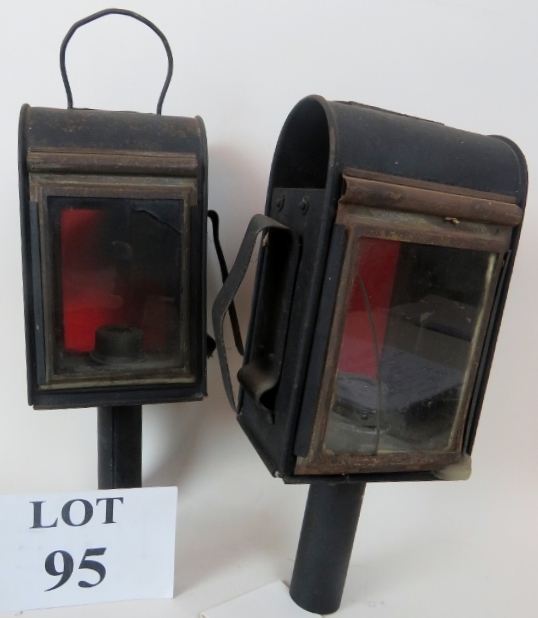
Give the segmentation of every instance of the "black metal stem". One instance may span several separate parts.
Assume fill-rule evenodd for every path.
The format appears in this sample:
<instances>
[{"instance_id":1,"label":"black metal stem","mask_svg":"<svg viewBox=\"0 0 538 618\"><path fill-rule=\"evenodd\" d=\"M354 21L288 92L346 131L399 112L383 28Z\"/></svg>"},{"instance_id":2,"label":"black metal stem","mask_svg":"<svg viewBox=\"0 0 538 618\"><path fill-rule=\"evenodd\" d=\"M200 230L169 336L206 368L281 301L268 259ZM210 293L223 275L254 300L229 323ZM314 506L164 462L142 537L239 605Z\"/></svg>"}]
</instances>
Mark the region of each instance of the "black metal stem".
<instances>
[{"instance_id":1,"label":"black metal stem","mask_svg":"<svg viewBox=\"0 0 538 618\"><path fill-rule=\"evenodd\" d=\"M340 605L347 574L366 483L329 485L319 483L310 486L290 589L290 595L297 605L308 611L320 614L328 614L337 611Z\"/></svg>"},{"instance_id":2,"label":"black metal stem","mask_svg":"<svg viewBox=\"0 0 538 618\"><path fill-rule=\"evenodd\" d=\"M98 408L98 489L130 488L141 487L142 481L142 405L132 406L104 406Z\"/></svg>"}]
</instances>

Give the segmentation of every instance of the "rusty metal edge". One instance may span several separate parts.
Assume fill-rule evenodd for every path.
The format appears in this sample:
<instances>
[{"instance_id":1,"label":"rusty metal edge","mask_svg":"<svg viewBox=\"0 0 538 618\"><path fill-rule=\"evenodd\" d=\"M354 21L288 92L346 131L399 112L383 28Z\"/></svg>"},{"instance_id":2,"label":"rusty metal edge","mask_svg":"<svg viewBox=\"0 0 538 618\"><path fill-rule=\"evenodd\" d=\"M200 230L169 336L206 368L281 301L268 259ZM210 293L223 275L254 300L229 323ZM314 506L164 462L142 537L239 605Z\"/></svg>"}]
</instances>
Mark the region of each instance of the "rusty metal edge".
<instances>
[{"instance_id":1,"label":"rusty metal edge","mask_svg":"<svg viewBox=\"0 0 538 618\"><path fill-rule=\"evenodd\" d=\"M50 149L29 149L27 159L27 164L30 172L39 172L97 174L116 175L145 174L153 176L165 176L196 177L198 169L198 163L195 154L189 154L116 151L101 152L91 149L72 150Z\"/></svg>"},{"instance_id":2,"label":"rusty metal edge","mask_svg":"<svg viewBox=\"0 0 538 618\"><path fill-rule=\"evenodd\" d=\"M346 205L358 205L432 215L446 218L455 222L461 220L482 222L514 227L520 224L522 220L522 211L516 204L462 194L446 193L437 189L399 185L379 180L362 179L344 175L344 193L339 203Z\"/></svg>"}]
</instances>

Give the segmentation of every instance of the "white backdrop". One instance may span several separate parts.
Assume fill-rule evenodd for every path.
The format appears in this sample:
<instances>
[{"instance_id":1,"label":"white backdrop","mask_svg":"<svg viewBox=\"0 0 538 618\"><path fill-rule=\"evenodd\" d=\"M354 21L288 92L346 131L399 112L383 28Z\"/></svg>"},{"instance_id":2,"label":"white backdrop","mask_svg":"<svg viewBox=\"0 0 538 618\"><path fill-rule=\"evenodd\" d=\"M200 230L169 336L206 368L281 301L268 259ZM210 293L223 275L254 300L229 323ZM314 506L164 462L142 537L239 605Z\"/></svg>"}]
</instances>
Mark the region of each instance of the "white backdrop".
<instances>
[{"instance_id":1,"label":"white backdrop","mask_svg":"<svg viewBox=\"0 0 538 618\"><path fill-rule=\"evenodd\" d=\"M162 113L203 117L209 137L209 205L222 214L222 241L229 261L233 260L250 216L263 209L272 153L287 113L306 94L356 101L433 120L478 133L505 135L515 141L527 156L531 183L526 220L474 453L474 474L468 483L389 484L368 486L340 616L410 617L536 618L538 603L538 418L535 393L538 380L538 293L538 207L533 179L538 171L538 4L533 0L211 0L133 0L116 4L144 14L166 33L175 56L175 74ZM144 484L179 486L175 599L28 612L28 616L106 617L116 615L192 618L202 610L279 578L289 582L307 488L286 486L269 475L237 425L225 399L215 358L208 368L210 396L203 403L145 407L144 414ZM34 411L27 406L26 396L17 174L17 127L20 104L65 108L65 96L57 64L60 42L73 22L107 6L100 0L23 0L0 3L0 141L1 217L0 378L1 382L0 485L1 494L96 488L96 410ZM164 52L156 35L134 20L112 16L78 30L68 49L67 62L76 107L154 111L166 67ZM209 248L208 294L211 302L218 288L218 270L211 242ZM245 329L253 276L249 276L239 298L240 318Z\"/></svg>"}]
</instances>

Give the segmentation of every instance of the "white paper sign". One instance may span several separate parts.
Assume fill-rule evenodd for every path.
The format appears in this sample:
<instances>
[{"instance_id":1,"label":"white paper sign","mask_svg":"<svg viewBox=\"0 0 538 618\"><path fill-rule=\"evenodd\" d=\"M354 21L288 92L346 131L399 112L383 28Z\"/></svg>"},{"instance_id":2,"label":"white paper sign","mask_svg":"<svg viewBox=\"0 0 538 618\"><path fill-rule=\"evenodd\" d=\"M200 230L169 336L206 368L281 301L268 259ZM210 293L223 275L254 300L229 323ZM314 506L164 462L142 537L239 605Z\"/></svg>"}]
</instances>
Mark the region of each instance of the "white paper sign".
<instances>
[{"instance_id":1,"label":"white paper sign","mask_svg":"<svg viewBox=\"0 0 538 618\"><path fill-rule=\"evenodd\" d=\"M0 496L0 611L14 611L134 599L173 597L177 487L126 489L58 494Z\"/></svg>"}]
</instances>

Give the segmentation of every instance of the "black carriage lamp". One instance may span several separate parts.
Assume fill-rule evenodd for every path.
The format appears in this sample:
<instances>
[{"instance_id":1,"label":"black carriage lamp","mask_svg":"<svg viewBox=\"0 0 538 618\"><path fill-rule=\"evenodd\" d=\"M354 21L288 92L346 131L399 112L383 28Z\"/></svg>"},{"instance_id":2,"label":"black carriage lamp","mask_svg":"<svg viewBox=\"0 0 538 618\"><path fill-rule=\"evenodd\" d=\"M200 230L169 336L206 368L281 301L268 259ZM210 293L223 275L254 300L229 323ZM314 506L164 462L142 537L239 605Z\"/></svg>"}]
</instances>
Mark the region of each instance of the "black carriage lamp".
<instances>
[{"instance_id":1,"label":"black carriage lamp","mask_svg":"<svg viewBox=\"0 0 538 618\"><path fill-rule=\"evenodd\" d=\"M99 488L134 487L141 485L142 404L199 400L206 394L206 341L205 304L207 185L207 151L205 131L201 118L161 116L161 108L172 75L173 63L170 47L162 32L144 17L122 9L105 9L74 24L61 45L60 65L68 99L68 109L33 108L25 104L21 110L19 144L21 216L29 403L38 409L98 406ZM155 114L75 109L65 68L65 50L78 27L109 14L127 15L150 27L162 40L168 59L168 71Z\"/></svg>"},{"instance_id":2,"label":"black carriage lamp","mask_svg":"<svg viewBox=\"0 0 538 618\"><path fill-rule=\"evenodd\" d=\"M222 335L222 318L240 283L258 234L263 233L244 365L237 374L241 386L237 411L240 424L273 475L289 483L309 483L310 490L289 594L303 608L323 615L337 610L340 603L366 482L465 478L470 472L470 457L516 250L527 187L526 164L517 146L505 138L482 136L356 103L330 102L316 96L304 99L291 111L280 136L272 166L265 214L253 217L230 276L214 304L213 319L226 390L235 408Z\"/></svg>"}]
</instances>

